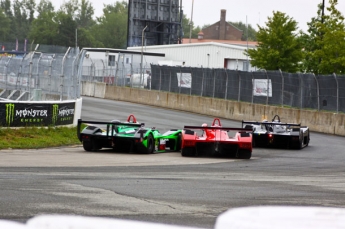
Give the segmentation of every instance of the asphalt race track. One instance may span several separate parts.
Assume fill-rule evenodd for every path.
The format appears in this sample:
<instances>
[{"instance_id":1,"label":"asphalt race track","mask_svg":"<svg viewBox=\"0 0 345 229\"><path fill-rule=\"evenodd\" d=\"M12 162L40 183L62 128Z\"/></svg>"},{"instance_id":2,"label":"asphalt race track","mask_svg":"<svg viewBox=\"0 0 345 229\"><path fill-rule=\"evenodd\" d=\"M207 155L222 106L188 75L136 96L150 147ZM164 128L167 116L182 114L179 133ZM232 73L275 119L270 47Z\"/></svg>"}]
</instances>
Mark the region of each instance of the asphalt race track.
<instances>
[{"instance_id":1,"label":"asphalt race track","mask_svg":"<svg viewBox=\"0 0 345 229\"><path fill-rule=\"evenodd\" d=\"M269 149L254 148L252 159L246 160L219 158L185 158L176 152L171 152L149 155L117 153L107 150L93 153L85 152L81 146L66 147L34 150L0 150L0 218L23 222L32 217L41 214L67 214L119 218L207 228L213 228L217 216L228 209L246 206L280 205L345 207L345 162L344 137L327 135L312 132L309 146L301 150ZM181 128L185 125L199 125L212 122L214 117L211 117L123 102L83 97L82 119L88 120L109 121L115 119L125 120L129 114L134 114L139 122L143 122L148 126L154 126L163 132L172 128ZM240 127L240 122L221 119L223 126ZM281 117L283 122L289 120L285 117Z\"/></svg>"}]
</instances>

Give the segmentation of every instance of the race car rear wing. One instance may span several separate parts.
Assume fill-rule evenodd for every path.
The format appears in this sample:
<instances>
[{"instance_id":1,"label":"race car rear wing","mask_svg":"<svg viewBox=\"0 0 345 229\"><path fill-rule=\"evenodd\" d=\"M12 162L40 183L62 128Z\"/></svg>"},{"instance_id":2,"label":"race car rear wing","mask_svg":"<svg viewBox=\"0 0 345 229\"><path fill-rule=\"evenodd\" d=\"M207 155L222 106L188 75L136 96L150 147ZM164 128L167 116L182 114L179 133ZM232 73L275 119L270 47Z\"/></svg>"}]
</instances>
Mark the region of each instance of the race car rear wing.
<instances>
[{"instance_id":1,"label":"race car rear wing","mask_svg":"<svg viewBox=\"0 0 345 229\"><path fill-rule=\"evenodd\" d=\"M204 129L219 130L233 131L246 132L250 132L254 131L252 129L238 128L223 127L219 126L220 127L216 126L210 126L206 127L200 126L184 126L184 129L197 129L206 130Z\"/></svg>"},{"instance_id":2,"label":"race car rear wing","mask_svg":"<svg viewBox=\"0 0 345 229\"><path fill-rule=\"evenodd\" d=\"M263 124L268 125L277 125L290 126L301 127L301 124L293 123L285 123L269 122L265 122L249 121L242 121L242 127L246 124L250 124L259 125Z\"/></svg>"},{"instance_id":3,"label":"race car rear wing","mask_svg":"<svg viewBox=\"0 0 345 229\"><path fill-rule=\"evenodd\" d=\"M141 127L145 126L145 123L139 123L121 122L113 122L95 121L87 121L80 119L78 119L77 128L77 133L78 139L80 139L81 127L83 123L86 124L87 124L106 125L107 129L106 128L107 133L113 133L115 129L115 126L124 126Z\"/></svg>"}]
</instances>

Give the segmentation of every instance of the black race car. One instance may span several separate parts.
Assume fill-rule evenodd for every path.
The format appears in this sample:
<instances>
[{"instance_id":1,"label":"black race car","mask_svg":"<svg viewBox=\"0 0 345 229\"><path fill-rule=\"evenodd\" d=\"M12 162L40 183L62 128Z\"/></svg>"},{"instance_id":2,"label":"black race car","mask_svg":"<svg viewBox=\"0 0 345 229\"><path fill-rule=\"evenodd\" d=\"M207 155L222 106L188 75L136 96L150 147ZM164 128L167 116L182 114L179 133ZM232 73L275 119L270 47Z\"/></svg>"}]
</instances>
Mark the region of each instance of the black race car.
<instances>
[{"instance_id":1,"label":"black race car","mask_svg":"<svg viewBox=\"0 0 345 229\"><path fill-rule=\"evenodd\" d=\"M284 123L280 121L279 115L275 115L271 122L264 120L260 122L254 121L242 121L242 128L253 129L253 147L278 147L294 149L301 149L309 145L310 139L310 134L308 126L301 126L301 124L291 123Z\"/></svg>"}]
</instances>

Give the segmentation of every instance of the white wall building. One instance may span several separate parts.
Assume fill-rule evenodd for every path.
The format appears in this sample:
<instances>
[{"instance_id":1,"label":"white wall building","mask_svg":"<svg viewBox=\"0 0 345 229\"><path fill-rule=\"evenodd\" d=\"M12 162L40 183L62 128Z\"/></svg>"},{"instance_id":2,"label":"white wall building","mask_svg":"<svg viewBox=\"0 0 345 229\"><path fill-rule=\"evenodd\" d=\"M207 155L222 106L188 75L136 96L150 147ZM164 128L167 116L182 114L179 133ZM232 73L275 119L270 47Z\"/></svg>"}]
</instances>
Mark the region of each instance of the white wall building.
<instances>
[{"instance_id":1,"label":"white wall building","mask_svg":"<svg viewBox=\"0 0 345 229\"><path fill-rule=\"evenodd\" d=\"M244 51L249 48L254 48L241 45L227 44L215 42L205 42L203 43L177 44L175 45L167 45L145 46L143 51L150 52L156 52L165 54L165 60L160 62L161 65L181 65L177 63L180 63L185 66L195 67L212 68L223 68L235 70L247 71L254 71L257 69L251 67L250 62L248 68L247 67L246 63L250 61L249 57L244 54ZM128 47L128 50L141 50L141 47Z\"/></svg>"}]
</instances>

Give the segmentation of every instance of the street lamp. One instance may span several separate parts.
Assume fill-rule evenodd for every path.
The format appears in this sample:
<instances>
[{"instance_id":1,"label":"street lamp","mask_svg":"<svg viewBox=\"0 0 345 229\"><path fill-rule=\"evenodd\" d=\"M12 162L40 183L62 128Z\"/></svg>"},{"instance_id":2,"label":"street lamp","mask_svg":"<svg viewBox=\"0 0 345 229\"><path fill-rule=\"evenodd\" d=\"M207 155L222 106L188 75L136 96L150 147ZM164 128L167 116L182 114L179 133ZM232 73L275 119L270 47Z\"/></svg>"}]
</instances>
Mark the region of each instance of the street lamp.
<instances>
[{"instance_id":1,"label":"street lamp","mask_svg":"<svg viewBox=\"0 0 345 229\"><path fill-rule=\"evenodd\" d=\"M142 42L141 55L141 59L140 74L140 86L143 82L143 69L142 71L143 65L143 52L144 36L144 32L148 26L146 25L144 29L142 31Z\"/></svg>"}]
</instances>

